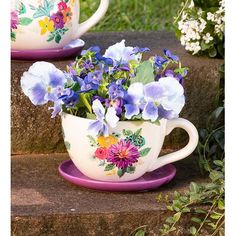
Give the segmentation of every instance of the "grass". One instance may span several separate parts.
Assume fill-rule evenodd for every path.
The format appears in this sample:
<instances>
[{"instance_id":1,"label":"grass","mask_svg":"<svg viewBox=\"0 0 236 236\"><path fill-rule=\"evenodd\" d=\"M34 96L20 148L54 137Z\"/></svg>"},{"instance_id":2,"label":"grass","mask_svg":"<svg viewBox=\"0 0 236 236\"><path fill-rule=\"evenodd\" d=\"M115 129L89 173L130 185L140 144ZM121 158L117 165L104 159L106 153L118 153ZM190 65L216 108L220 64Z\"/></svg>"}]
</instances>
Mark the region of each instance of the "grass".
<instances>
[{"instance_id":1,"label":"grass","mask_svg":"<svg viewBox=\"0 0 236 236\"><path fill-rule=\"evenodd\" d=\"M105 16L96 26L91 29L91 31L151 31L162 30L173 31L173 18L177 13L183 0L110 0L110 4L109 9ZM81 22L87 19L94 13L97 8L99 4L100 0L81 0Z\"/></svg>"}]
</instances>

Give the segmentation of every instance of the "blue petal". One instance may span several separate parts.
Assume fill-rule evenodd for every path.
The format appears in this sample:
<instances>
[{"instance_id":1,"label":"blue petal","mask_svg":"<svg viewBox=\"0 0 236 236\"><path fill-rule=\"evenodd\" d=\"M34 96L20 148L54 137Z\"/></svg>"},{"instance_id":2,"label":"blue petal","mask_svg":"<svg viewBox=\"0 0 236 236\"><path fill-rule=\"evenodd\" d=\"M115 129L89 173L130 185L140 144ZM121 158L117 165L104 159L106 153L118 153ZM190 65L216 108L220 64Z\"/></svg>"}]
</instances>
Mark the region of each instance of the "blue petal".
<instances>
[{"instance_id":1,"label":"blue petal","mask_svg":"<svg viewBox=\"0 0 236 236\"><path fill-rule=\"evenodd\" d=\"M146 84L144 87L144 96L153 100L154 101L158 100L161 97L165 94L165 90L164 89L160 84L159 82L153 82Z\"/></svg>"},{"instance_id":2,"label":"blue petal","mask_svg":"<svg viewBox=\"0 0 236 236\"><path fill-rule=\"evenodd\" d=\"M52 107L47 108L50 110L53 110L51 116L51 118L55 118L57 114L61 112L62 108L61 109L61 104L59 103L54 103L54 106Z\"/></svg>"},{"instance_id":3,"label":"blue petal","mask_svg":"<svg viewBox=\"0 0 236 236\"><path fill-rule=\"evenodd\" d=\"M154 105L154 103L153 102L149 102L149 104L148 102L144 108L142 115L143 119L146 120L151 120L153 122L157 120L158 118L158 107Z\"/></svg>"},{"instance_id":4,"label":"blue petal","mask_svg":"<svg viewBox=\"0 0 236 236\"><path fill-rule=\"evenodd\" d=\"M133 104L126 104L125 107L126 113L125 111L125 116L127 119L131 119L133 117L131 116L138 115L140 111L140 110L138 106Z\"/></svg>"},{"instance_id":5,"label":"blue petal","mask_svg":"<svg viewBox=\"0 0 236 236\"><path fill-rule=\"evenodd\" d=\"M88 128L88 132L92 135L97 136L101 130L105 129L104 128L103 126L104 126L103 122L102 122L98 120L91 122Z\"/></svg>"},{"instance_id":6,"label":"blue petal","mask_svg":"<svg viewBox=\"0 0 236 236\"><path fill-rule=\"evenodd\" d=\"M47 98L46 100L45 98L46 92L44 87L40 84L36 84L35 86L30 89L29 93L29 97L31 101L34 105L42 105L48 102Z\"/></svg>"}]
</instances>

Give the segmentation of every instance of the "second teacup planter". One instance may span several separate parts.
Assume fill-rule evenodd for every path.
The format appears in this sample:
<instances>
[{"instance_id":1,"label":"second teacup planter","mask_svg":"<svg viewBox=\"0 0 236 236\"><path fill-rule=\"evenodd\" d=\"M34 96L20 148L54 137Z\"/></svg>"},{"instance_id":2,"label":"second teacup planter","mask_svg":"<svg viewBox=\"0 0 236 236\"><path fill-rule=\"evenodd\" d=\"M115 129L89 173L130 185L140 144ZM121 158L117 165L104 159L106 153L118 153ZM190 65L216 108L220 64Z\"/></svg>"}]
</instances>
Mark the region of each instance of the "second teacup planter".
<instances>
[{"instance_id":1,"label":"second teacup planter","mask_svg":"<svg viewBox=\"0 0 236 236\"><path fill-rule=\"evenodd\" d=\"M79 0L41 0L37 1L33 0L11 0L11 48L15 50L34 50L43 49L62 48L73 40L78 39L101 19L107 11L109 3L109 0L101 0L99 8L91 18L84 22L79 24L80 12L80 7Z\"/></svg>"},{"instance_id":2,"label":"second teacup planter","mask_svg":"<svg viewBox=\"0 0 236 236\"><path fill-rule=\"evenodd\" d=\"M147 172L155 170L165 165L185 158L193 152L198 143L198 133L193 124L186 120L181 118L170 120L162 119L159 125L146 121L120 121L115 128L109 128L109 136L105 137L102 135L94 136L88 135L88 128L91 120L78 117L68 114L62 113L61 118L65 144L71 159L75 165L84 175L96 180L117 182L118 181L129 181L137 179ZM173 129L178 127L186 130L189 136L189 143L182 149L173 153L158 157L162 147L165 138Z\"/></svg>"}]
</instances>

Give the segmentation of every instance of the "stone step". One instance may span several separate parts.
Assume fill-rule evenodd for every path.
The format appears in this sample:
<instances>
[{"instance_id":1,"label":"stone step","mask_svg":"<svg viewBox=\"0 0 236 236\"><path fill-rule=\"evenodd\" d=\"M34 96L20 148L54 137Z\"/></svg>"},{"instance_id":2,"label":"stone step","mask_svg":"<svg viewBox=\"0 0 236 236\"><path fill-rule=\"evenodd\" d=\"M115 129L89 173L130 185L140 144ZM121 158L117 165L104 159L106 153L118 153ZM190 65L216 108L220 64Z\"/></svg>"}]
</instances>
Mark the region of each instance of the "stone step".
<instances>
[{"instance_id":1,"label":"stone step","mask_svg":"<svg viewBox=\"0 0 236 236\"><path fill-rule=\"evenodd\" d=\"M120 32L114 33L110 32L94 33L89 33L82 37L86 43L85 49L93 45L99 45L103 50L118 41L126 39L128 45L144 47L149 47L152 51L144 56L145 58L156 54L160 54L164 48L170 49L181 58L182 64L190 68L189 76L185 83L186 97L186 104L181 114L181 117L188 119L198 127L204 126L208 115L214 108L214 98L218 91L219 81L218 69L224 60L214 59L210 59L206 57L199 57L188 54L175 37L173 33L161 31L159 32ZM27 61L14 61L13 59L12 64L11 88L12 92L12 154L37 153L66 152L62 139L60 123L60 118L50 119L50 111L48 111L46 106L42 107L36 107L30 103L29 99L21 92L20 85L20 78L24 71L28 70L33 62ZM186 137L184 132L177 130L166 139L165 147L170 148L178 147L186 142ZM66 66L73 59L52 61L57 67L64 70Z\"/></svg>"},{"instance_id":2,"label":"stone step","mask_svg":"<svg viewBox=\"0 0 236 236\"><path fill-rule=\"evenodd\" d=\"M206 181L205 177L201 177L197 165L197 156L192 156L182 161L175 163L177 170L176 176L170 183L155 190L147 192L105 192L92 190L73 185L62 178L59 174L57 168L62 161L69 159L67 154L33 154L29 155L12 156L12 173L11 177L12 185L11 197L12 205L12 235L19 236L77 236L108 236L112 235L117 236L128 236L136 228L143 225L147 225L149 235L160 235L159 230L169 213L166 209L165 201L157 202L156 197L160 193L171 196L175 190L182 192L185 191L191 181L199 182ZM185 227L192 214L188 214L181 223L183 229L179 235L186 235Z\"/></svg>"}]
</instances>

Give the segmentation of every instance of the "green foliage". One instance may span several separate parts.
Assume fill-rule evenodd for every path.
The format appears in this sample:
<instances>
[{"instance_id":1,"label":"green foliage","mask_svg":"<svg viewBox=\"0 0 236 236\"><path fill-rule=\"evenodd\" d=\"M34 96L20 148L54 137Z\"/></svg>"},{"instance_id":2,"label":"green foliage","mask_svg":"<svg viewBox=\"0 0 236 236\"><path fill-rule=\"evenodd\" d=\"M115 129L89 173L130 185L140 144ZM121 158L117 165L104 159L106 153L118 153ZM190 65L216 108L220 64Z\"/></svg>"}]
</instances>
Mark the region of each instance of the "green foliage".
<instances>
[{"instance_id":1,"label":"green foliage","mask_svg":"<svg viewBox=\"0 0 236 236\"><path fill-rule=\"evenodd\" d=\"M170 1L162 0L110 0L109 8L105 16L96 26L92 28L92 31L149 31L164 30L173 31L173 26L172 21L173 17L176 13L182 0L172 0ZM100 0L81 0L81 22L86 20L95 12L98 7Z\"/></svg>"},{"instance_id":2,"label":"green foliage","mask_svg":"<svg viewBox=\"0 0 236 236\"><path fill-rule=\"evenodd\" d=\"M135 78L131 80L131 84L138 82L145 84L147 84L154 81L155 80L154 75L154 69L151 62L149 61L145 61L141 63L139 67L137 67L137 73Z\"/></svg>"},{"instance_id":3,"label":"green foliage","mask_svg":"<svg viewBox=\"0 0 236 236\"><path fill-rule=\"evenodd\" d=\"M151 148L146 148L144 149L139 152L141 157L144 157L145 156L150 152Z\"/></svg>"},{"instance_id":4,"label":"green foliage","mask_svg":"<svg viewBox=\"0 0 236 236\"><path fill-rule=\"evenodd\" d=\"M200 183L200 184L192 182L189 187L189 190L183 194L175 192L171 204L167 204L167 209L173 212L173 216L168 217L163 225L162 229L160 231L162 235L167 235L171 232L177 230L177 227L182 215L190 211L194 215L191 219L191 222L188 230L191 235L197 236L203 235L202 230L206 230L211 233L211 235L224 235L225 209L225 183L224 176L225 172L224 167L225 163L224 140L224 108L222 104L224 100L224 94L220 93L221 96L218 96L218 107L211 113L207 122L206 128L199 130L200 138L198 147L198 151L200 159L199 164L201 168L202 172L208 172L209 178L210 179L209 183ZM200 207L196 207L196 204L201 206L205 206L208 208ZM157 200L161 200L160 196Z\"/></svg>"},{"instance_id":5,"label":"green foliage","mask_svg":"<svg viewBox=\"0 0 236 236\"><path fill-rule=\"evenodd\" d=\"M24 17L20 18L20 25L21 25L25 26L30 24L33 20L27 17Z\"/></svg>"}]
</instances>

